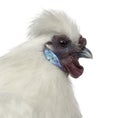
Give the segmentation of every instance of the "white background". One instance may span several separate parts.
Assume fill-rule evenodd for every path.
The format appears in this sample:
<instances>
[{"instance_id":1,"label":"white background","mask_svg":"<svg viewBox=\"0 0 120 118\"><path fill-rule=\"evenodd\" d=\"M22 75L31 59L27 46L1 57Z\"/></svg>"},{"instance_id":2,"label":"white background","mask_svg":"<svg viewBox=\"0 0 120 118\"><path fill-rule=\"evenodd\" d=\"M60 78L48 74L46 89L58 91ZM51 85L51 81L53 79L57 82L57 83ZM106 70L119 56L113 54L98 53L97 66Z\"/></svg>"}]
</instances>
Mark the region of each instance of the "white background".
<instances>
[{"instance_id":1,"label":"white background","mask_svg":"<svg viewBox=\"0 0 120 118\"><path fill-rule=\"evenodd\" d=\"M75 93L83 115L83 118L120 118L120 5L119 0L59 0L61 1L53 0L1 0L0 3L0 54L1 56L7 52L12 48L25 41L26 40L27 28L29 25L31 20L40 13L42 9L57 9L65 11L68 15L75 19L77 23L80 27L80 31L83 36L87 38L88 42L87 46L92 52L94 57L93 60L84 59L80 59L80 63L85 66L85 71L83 75L78 79L72 79Z\"/></svg>"}]
</instances>

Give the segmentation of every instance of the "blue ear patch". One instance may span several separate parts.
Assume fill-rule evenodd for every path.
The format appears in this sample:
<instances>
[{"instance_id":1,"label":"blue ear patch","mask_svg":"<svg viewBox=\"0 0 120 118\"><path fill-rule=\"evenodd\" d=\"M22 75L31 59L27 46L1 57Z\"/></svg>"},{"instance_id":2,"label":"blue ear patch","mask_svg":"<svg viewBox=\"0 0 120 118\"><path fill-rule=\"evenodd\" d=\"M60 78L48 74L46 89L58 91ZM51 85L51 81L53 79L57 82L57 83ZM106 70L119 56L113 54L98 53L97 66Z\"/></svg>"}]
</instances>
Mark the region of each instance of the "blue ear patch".
<instances>
[{"instance_id":1,"label":"blue ear patch","mask_svg":"<svg viewBox=\"0 0 120 118\"><path fill-rule=\"evenodd\" d=\"M44 51L45 56L47 60L51 62L53 64L61 68L62 66L60 63L59 59L58 58L53 51L47 48L45 48Z\"/></svg>"}]
</instances>

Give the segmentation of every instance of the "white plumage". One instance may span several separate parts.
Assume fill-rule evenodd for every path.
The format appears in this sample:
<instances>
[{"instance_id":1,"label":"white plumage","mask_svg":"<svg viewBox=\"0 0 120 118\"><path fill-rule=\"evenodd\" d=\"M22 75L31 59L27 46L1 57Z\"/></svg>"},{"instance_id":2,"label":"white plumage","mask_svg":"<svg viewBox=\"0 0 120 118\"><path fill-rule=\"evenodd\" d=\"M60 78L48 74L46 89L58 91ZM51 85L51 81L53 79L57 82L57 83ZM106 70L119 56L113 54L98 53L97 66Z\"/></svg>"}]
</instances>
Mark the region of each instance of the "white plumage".
<instances>
[{"instance_id":1,"label":"white plumage","mask_svg":"<svg viewBox=\"0 0 120 118\"><path fill-rule=\"evenodd\" d=\"M29 35L30 39L24 43L20 45L4 56L0 58L0 118L81 118L81 114L78 107L76 100L75 100L70 80L67 78L67 74L61 70L56 66L50 63L45 57L43 51L44 45L48 40L49 42L54 35L66 35L71 38L73 42L77 41L79 37L79 31L76 25L62 12L48 11L44 11L39 17L35 19L30 27Z\"/></svg>"}]
</instances>

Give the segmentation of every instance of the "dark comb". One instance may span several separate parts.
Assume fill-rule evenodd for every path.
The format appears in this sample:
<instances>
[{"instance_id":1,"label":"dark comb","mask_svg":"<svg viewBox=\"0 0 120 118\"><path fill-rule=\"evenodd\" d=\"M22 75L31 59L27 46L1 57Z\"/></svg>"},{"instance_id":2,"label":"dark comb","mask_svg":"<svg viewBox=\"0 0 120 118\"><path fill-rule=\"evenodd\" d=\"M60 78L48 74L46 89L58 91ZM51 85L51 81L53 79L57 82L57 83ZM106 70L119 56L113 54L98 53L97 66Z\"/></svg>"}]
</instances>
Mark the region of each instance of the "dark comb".
<instances>
[{"instance_id":1,"label":"dark comb","mask_svg":"<svg viewBox=\"0 0 120 118\"><path fill-rule=\"evenodd\" d=\"M79 43L81 48L84 48L86 46L87 42L86 38L84 38L81 36L80 36L79 40L78 44Z\"/></svg>"}]
</instances>

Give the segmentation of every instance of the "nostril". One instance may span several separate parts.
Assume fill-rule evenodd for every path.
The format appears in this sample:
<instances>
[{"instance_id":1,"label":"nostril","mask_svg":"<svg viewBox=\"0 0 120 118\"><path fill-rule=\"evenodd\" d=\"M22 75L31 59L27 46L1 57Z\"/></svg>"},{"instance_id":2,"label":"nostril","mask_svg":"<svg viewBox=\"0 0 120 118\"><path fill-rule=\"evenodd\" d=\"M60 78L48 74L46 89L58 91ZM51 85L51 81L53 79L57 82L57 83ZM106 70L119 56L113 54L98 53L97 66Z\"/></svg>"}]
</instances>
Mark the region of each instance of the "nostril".
<instances>
[{"instance_id":1,"label":"nostril","mask_svg":"<svg viewBox=\"0 0 120 118\"><path fill-rule=\"evenodd\" d=\"M85 37L84 39L81 35L79 39L79 40L78 44L79 42L80 47L85 47L87 43L87 41Z\"/></svg>"}]
</instances>

